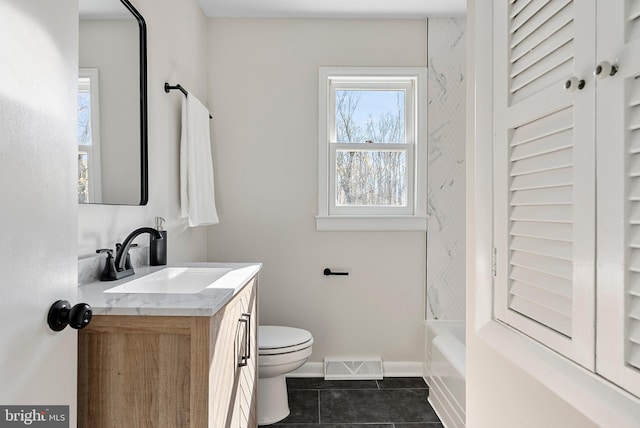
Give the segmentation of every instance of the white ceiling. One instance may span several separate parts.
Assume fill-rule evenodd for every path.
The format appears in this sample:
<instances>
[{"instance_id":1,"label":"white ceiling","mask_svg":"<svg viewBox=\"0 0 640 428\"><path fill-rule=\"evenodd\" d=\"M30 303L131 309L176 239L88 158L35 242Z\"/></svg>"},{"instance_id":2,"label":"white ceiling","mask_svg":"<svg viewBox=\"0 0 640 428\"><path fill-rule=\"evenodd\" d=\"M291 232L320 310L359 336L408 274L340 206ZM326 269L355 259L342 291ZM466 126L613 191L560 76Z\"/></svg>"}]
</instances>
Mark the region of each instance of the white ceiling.
<instances>
[{"instance_id":1,"label":"white ceiling","mask_svg":"<svg viewBox=\"0 0 640 428\"><path fill-rule=\"evenodd\" d=\"M466 0L198 0L205 14L209 17L270 17L293 18L422 18L431 17L464 16L466 12Z\"/></svg>"},{"instance_id":2,"label":"white ceiling","mask_svg":"<svg viewBox=\"0 0 640 428\"><path fill-rule=\"evenodd\" d=\"M271 17L294 18L414 18L464 16L466 12L466 0L198 0L207 17ZM118 18L131 16L119 0L79 0L80 16L84 18Z\"/></svg>"}]
</instances>

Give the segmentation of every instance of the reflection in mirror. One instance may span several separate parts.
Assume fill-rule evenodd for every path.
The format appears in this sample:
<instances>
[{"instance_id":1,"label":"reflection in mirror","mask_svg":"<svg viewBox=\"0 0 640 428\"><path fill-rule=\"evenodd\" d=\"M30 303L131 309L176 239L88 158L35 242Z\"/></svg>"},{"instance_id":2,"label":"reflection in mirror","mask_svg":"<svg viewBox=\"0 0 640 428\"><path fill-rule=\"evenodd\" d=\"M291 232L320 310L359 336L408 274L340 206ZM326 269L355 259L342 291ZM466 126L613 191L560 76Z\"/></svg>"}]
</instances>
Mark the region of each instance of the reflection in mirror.
<instances>
[{"instance_id":1,"label":"reflection in mirror","mask_svg":"<svg viewBox=\"0 0 640 428\"><path fill-rule=\"evenodd\" d=\"M146 204L147 199L146 64L146 37L144 20L127 0L80 0L79 45L78 118L78 203L132 205Z\"/></svg>"},{"instance_id":2,"label":"reflection in mirror","mask_svg":"<svg viewBox=\"0 0 640 428\"><path fill-rule=\"evenodd\" d=\"M94 201L102 201L101 169L100 155L101 151L100 143L99 85L98 68L81 68L79 72L78 95L78 203L90 203Z\"/></svg>"}]
</instances>

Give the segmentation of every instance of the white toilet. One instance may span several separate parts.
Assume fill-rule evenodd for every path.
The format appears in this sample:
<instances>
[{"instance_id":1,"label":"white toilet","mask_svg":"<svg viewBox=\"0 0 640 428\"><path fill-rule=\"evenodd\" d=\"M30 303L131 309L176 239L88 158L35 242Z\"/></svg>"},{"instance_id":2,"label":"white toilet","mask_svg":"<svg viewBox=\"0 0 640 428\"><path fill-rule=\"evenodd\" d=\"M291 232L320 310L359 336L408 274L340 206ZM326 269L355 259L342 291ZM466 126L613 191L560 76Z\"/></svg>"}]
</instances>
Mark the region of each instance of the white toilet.
<instances>
[{"instance_id":1,"label":"white toilet","mask_svg":"<svg viewBox=\"0 0 640 428\"><path fill-rule=\"evenodd\" d=\"M258 335L258 425L267 425L275 423L285 418L290 412L288 403L287 390L285 378L286 374L300 367L305 363L312 352L313 337L310 332L302 329L280 326L264 326L260 325Z\"/></svg>"}]
</instances>

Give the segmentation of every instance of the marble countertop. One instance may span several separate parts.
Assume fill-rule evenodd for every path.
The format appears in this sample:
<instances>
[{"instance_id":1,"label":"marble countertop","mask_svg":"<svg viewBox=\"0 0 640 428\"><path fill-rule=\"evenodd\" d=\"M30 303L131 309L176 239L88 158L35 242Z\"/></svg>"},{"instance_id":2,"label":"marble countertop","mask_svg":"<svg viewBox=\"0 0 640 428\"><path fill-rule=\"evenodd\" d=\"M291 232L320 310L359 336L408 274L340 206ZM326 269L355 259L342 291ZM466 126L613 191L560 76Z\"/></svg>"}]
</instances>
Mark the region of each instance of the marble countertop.
<instances>
[{"instance_id":1,"label":"marble countertop","mask_svg":"<svg viewBox=\"0 0 640 428\"><path fill-rule=\"evenodd\" d=\"M92 307L94 315L140 315L163 316L213 316L260 271L262 264L258 263L183 263L165 266L141 267L135 268L135 275L116 281L94 282L78 287L78 301L87 303ZM104 293L104 291L126 283L160 270L167 267L200 267L229 268L234 269L219 280L223 281L221 285L192 294L132 293Z\"/></svg>"}]
</instances>

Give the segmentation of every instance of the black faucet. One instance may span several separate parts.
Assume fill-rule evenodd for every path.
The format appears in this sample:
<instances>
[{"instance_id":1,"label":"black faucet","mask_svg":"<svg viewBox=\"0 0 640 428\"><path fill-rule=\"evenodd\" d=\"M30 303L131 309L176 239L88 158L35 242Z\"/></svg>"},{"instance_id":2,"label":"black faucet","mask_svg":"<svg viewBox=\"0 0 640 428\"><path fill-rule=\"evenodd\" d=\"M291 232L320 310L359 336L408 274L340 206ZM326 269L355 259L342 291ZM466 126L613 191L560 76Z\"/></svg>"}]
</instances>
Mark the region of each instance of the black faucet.
<instances>
[{"instance_id":1,"label":"black faucet","mask_svg":"<svg viewBox=\"0 0 640 428\"><path fill-rule=\"evenodd\" d=\"M145 233L149 233L157 239L159 240L163 239L162 235L157 230L150 227L143 227L135 230L129 234L122 244L117 250L115 260L115 264L117 279L123 278L134 274L133 268L130 266L126 266L127 256L133 241L138 235Z\"/></svg>"}]
</instances>

